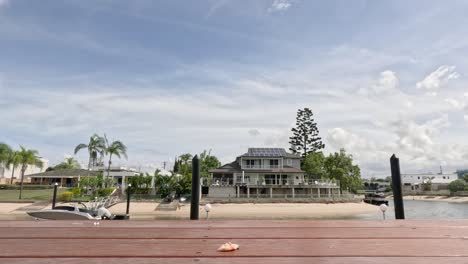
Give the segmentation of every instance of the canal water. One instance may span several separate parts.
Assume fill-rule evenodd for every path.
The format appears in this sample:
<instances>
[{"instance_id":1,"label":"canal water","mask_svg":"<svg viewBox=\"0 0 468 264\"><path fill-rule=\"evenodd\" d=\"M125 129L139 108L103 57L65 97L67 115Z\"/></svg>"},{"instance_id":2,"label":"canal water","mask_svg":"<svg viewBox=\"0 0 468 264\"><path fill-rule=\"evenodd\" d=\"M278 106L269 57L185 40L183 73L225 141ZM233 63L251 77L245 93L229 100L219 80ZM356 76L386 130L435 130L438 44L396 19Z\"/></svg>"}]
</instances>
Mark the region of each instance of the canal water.
<instances>
[{"instance_id":1,"label":"canal water","mask_svg":"<svg viewBox=\"0 0 468 264\"><path fill-rule=\"evenodd\" d=\"M409 200L404 200L405 218L408 219L468 219L468 203L454 203L439 201L431 201ZM389 199L389 206L386 212L386 219L395 219L394 207L393 200ZM367 215L359 215L355 218L360 219L382 219L382 214L371 214Z\"/></svg>"}]
</instances>

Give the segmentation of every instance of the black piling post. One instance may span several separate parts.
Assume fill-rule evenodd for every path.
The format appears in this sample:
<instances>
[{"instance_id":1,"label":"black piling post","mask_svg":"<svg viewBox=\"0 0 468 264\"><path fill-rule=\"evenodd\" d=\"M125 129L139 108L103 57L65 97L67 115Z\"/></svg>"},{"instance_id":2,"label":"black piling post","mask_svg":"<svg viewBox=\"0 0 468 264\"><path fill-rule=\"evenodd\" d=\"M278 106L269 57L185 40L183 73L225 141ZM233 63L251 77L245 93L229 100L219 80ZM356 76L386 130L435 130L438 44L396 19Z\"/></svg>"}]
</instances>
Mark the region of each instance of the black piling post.
<instances>
[{"instance_id":1,"label":"black piling post","mask_svg":"<svg viewBox=\"0 0 468 264\"><path fill-rule=\"evenodd\" d=\"M57 195L58 183L55 183L54 186L53 196L52 203L52 209L55 209Z\"/></svg>"},{"instance_id":2,"label":"black piling post","mask_svg":"<svg viewBox=\"0 0 468 264\"><path fill-rule=\"evenodd\" d=\"M200 187L200 169L198 156L196 155L192 160L192 182L191 201L190 220L198 220L199 218L199 209Z\"/></svg>"},{"instance_id":3,"label":"black piling post","mask_svg":"<svg viewBox=\"0 0 468 264\"><path fill-rule=\"evenodd\" d=\"M400 170L399 159L393 154L390 159L391 170L392 182L392 187L394 200L395 214L395 218L398 219L405 219L404 212L404 207L403 203L402 190L401 177Z\"/></svg>"},{"instance_id":4,"label":"black piling post","mask_svg":"<svg viewBox=\"0 0 468 264\"><path fill-rule=\"evenodd\" d=\"M126 214L129 215L130 202L131 196L131 184L128 184L127 191L127 201L126 210Z\"/></svg>"}]
</instances>

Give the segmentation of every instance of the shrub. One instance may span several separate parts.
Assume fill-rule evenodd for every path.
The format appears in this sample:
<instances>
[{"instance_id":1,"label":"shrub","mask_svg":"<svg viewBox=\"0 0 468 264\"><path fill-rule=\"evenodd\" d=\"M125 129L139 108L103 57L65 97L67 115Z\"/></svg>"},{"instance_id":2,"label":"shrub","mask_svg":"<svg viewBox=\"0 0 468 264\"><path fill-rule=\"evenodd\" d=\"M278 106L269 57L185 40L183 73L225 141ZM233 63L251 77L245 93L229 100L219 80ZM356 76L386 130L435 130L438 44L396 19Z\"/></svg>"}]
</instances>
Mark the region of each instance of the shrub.
<instances>
[{"instance_id":1,"label":"shrub","mask_svg":"<svg viewBox=\"0 0 468 264\"><path fill-rule=\"evenodd\" d=\"M97 193L99 197L104 197L108 196L113 192L115 188L114 187L111 187L107 188L99 189Z\"/></svg>"},{"instance_id":2,"label":"shrub","mask_svg":"<svg viewBox=\"0 0 468 264\"><path fill-rule=\"evenodd\" d=\"M448 188L452 193L459 191L463 191L465 188L466 183L465 182L464 180L459 179L454 181L453 181L449 183Z\"/></svg>"},{"instance_id":3,"label":"shrub","mask_svg":"<svg viewBox=\"0 0 468 264\"><path fill-rule=\"evenodd\" d=\"M60 201L67 202L71 201L73 194L72 192L68 191L66 192L64 192L58 195L59 202Z\"/></svg>"},{"instance_id":4,"label":"shrub","mask_svg":"<svg viewBox=\"0 0 468 264\"><path fill-rule=\"evenodd\" d=\"M78 187L75 188L74 187L71 191L73 195L73 197L80 197L82 193L82 189Z\"/></svg>"}]
</instances>

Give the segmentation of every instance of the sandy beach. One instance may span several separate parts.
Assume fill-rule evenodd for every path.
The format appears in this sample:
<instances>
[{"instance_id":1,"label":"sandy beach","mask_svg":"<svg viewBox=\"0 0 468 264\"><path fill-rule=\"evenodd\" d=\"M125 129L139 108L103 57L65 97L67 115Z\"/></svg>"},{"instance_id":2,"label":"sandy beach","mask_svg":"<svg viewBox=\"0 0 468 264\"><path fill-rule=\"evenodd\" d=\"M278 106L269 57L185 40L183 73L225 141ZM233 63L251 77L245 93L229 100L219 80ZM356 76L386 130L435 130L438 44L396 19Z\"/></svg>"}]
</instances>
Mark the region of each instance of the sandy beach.
<instances>
[{"instance_id":1,"label":"sandy beach","mask_svg":"<svg viewBox=\"0 0 468 264\"><path fill-rule=\"evenodd\" d=\"M209 219L336 219L340 219L353 218L365 214L380 214L379 207L363 203L338 203L334 204L306 203L283 203L261 204L245 203L247 204L212 204L212 208L209 214ZM131 204L130 209L131 220L167 219L188 219L190 214L190 204L182 204L176 211L164 211L156 210L158 204L147 202L136 202ZM0 220L23 220L32 219L27 215L24 207L31 207L31 204L0 203ZM118 214L125 213L126 207L126 203L120 203L108 209L113 213ZM206 214L202 207L200 207L200 218L205 218ZM42 208L50 208L50 205L46 205Z\"/></svg>"},{"instance_id":2,"label":"sandy beach","mask_svg":"<svg viewBox=\"0 0 468 264\"><path fill-rule=\"evenodd\" d=\"M459 197L441 196L404 196L403 199L406 200L412 200L431 201L449 202L456 203L468 203L468 197Z\"/></svg>"}]
</instances>

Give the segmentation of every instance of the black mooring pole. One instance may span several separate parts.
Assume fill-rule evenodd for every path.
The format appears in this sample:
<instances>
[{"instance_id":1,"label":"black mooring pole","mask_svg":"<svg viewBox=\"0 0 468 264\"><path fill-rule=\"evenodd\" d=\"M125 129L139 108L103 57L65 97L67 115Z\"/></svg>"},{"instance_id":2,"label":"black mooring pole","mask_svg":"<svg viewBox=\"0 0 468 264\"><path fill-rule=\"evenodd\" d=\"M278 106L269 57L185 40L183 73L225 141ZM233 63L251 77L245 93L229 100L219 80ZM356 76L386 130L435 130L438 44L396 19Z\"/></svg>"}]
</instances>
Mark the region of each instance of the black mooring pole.
<instances>
[{"instance_id":1,"label":"black mooring pole","mask_svg":"<svg viewBox=\"0 0 468 264\"><path fill-rule=\"evenodd\" d=\"M127 201L126 210L126 214L129 215L130 202L131 194L131 184L128 184L127 191Z\"/></svg>"},{"instance_id":2,"label":"black mooring pole","mask_svg":"<svg viewBox=\"0 0 468 264\"><path fill-rule=\"evenodd\" d=\"M53 196L52 203L52 209L54 209L55 208L57 195L58 183L55 183L54 186Z\"/></svg>"},{"instance_id":3,"label":"black mooring pole","mask_svg":"<svg viewBox=\"0 0 468 264\"><path fill-rule=\"evenodd\" d=\"M191 200L191 204L190 219L193 220L198 220L199 218L199 212L200 180L200 169L198 156L196 155L192 160L192 183Z\"/></svg>"},{"instance_id":4,"label":"black mooring pole","mask_svg":"<svg viewBox=\"0 0 468 264\"><path fill-rule=\"evenodd\" d=\"M390 159L391 170L392 182L392 187L394 200L395 214L395 218L398 219L405 219L404 212L404 207L403 203L402 190L401 177L400 170L399 159L393 154Z\"/></svg>"}]
</instances>

